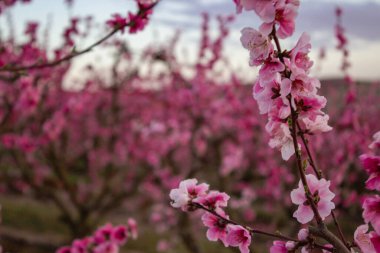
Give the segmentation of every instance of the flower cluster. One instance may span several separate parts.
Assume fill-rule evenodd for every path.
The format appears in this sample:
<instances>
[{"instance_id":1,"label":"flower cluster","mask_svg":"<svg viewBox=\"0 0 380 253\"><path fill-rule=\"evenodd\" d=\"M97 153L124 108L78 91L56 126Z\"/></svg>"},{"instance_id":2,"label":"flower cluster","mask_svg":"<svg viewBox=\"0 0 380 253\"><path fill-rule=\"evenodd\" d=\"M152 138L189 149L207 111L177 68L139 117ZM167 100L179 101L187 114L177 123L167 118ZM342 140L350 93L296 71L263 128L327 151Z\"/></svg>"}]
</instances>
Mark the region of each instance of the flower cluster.
<instances>
[{"instance_id":1,"label":"flower cluster","mask_svg":"<svg viewBox=\"0 0 380 253\"><path fill-rule=\"evenodd\" d=\"M169 195L172 201L172 206L176 208L180 208L184 211L191 209L192 207L193 200L201 198L205 196L209 188L208 184L203 183L199 185L197 183L199 182L195 179L189 179L183 181L179 183L179 187L180 188L171 190L170 195Z\"/></svg>"},{"instance_id":2,"label":"flower cluster","mask_svg":"<svg viewBox=\"0 0 380 253\"><path fill-rule=\"evenodd\" d=\"M349 41L345 33L345 28L343 27L342 20L343 11L341 7L336 7L335 11L335 15L337 20L335 27L335 36L337 40L338 44L335 48L342 53L342 58L341 69L344 75L344 79L349 86L349 90L347 91L346 100L347 104L350 104L356 100L357 93L356 89L356 85L354 80L350 74L348 70L351 65L349 58L350 52L348 46ZM353 107L348 105L348 110L346 118L348 122L354 122L358 120L353 119L353 116L357 116Z\"/></svg>"},{"instance_id":3,"label":"flower cluster","mask_svg":"<svg viewBox=\"0 0 380 253\"><path fill-rule=\"evenodd\" d=\"M298 9L300 2L299 0L233 0L237 6L237 13L241 12L243 9L248 11L253 9L263 22L259 29L266 35L269 35L272 31L274 25L277 25L277 33L280 38L286 38L292 35L294 31L295 27L295 19L298 13Z\"/></svg>"},{"instance_id":4,"label":"flower cluster","mask_svg":"<svg viewBox=\"0 0 380 253\"><path fill-rule=\"evenodd\" d=\"M211 241L216 241L220 240L224 245L226 247L232 246L233 247L238 247L242 253L248 253L251 242L251 232L246 228L230 221L228 216L222 208L227 207L227 203L230 197L225 193L217 191L209 191L209 185L204 183L200 184L199 185L197 179L188 179L181 182L178 189L172 189L169 195L172 201L172 206L176 208L180 208L184 211L192 211L200 208L206 211L202 217L203 224L208 228L207 233L207 238Z\"/></svg>"},{"instance_id":5,"label":"flower cluster","mask_svg":"<svg viewBox=\"0 0 380 253\"><path fill-rule=\"evenodd\" d=\"M298 235L298 242L292 241L283 241L277 240L273 242L273 244L270 249L270 253L280 253L295 252L298 248L302 247L301 253L306 253L310 252L309 249L309 230L305 228L303 228L299 230Z\"/></svg>"},{"instance_id":6,"label":"flower cluster","mask_svg":"<svg viewBox=\"0 0 380 253\"><path fill-rule=\"evenodd\" d=\"M366 224L359 226L355 232L354 238L357 245L359 246L363 253L375 253L380 252L380 195L375 195L373 196L369 196L364 199L363 206L363 217ZM380 156L374 155L365 154L360 156L360 159L365 170L370 176L366 183L366 189L380 191ZM374 136L374 140L369 147L375 152L380 150L380 132L377 132ZM374 230L368 233L370 223Z\"/></svg>"},{"instance_id":7,"label":"flower cluster","mask_svg":"<svg viewBox=\"0 0 380 253\"><path fill-rule=\"evenodd\" d=\"M74 41L73 37L79 35L78 25L79 21L79 19L77 18L72 18L70 21L70 26L65 29L63 35L65 41L65 45L69 46L71 47L75 45L75 41Z\"/></svg>"},{"instance_id":8,"label":"flower cluster","mask_svg":"<svg viewBox=\"0 0 380 253\"><path fill-rule=\"evenodd\" d=\"M99 253L119 253L119 247L123 246L127 241L130 236L133 240L137 238L137 222L133 219L128 219L128 224L115 226L109 223L97 229L92 236L74 240L70 246L65 246L58 249L55 253L72 253L76 252Z\"/></svg>"},{"instance_id":9,"label":"flower cluster","mask_svg":"<svg viewBox=\"0 0 380 253\"><path fill-rule=\"evenodd\" d=\"M129 33L135 33L144 29L149 20L150 15L153 13L152 6L156 4L157 1L151 0L136 0L138 6L138 10L137 15L129 11L128 16L125 17L119 14L114 14L112 18L107 21L107 25L114 29L119 29L123 33L126 26L129 26Z\"/></svg>"},{"instance_id":10,"label":"flower cluster","mask_svg":"<svg viewBox=\"0 0 380 253\"><path fill-rule=\"evenodd\" d=\"M369 179L366 182L366 189L380 191L380 155L370 154L364 154L360 156L360 158L361 162L364 169L369 175ZM374 154L376 151L380 151L380 132L378 132L372 137L374 137L374 141L369 145L370 149L374 151Z\"/></svg>"},{"instance_id":11,"label":"flower cluster","mask_svg":"<svg viewBox=\"0 0 380 253\"><path fill-rule=\"evenodd\" d=\"M2 14L5 10L5 9L10 7L14 5L19 2L24 3L29 3L32 1L30 0L3 0L5 1L0 1L0 14Z\"/></svg>"},{"instance_id":12,"label":"flower cluster","mask_svg":"<svg viewBox=\"0 0 380 253\"><path fill-rule=\"evenodd\" d=\"M344 57L343 62L341 68L343 71L347 69L350 65L350 63L348 60L349 52L347 47L348 43L348 39L345 34L345 30L343 26L342 25L341 19L343 11L340 7L336 7L335 14L337 18L337 23L335 27L335 35L338 41L337 49L342 51Z\"/></svg>"},{"instance_id":13,"label":"flower cluster","mask_svg":"<svg viewBox=\"0 0 380 253\"><path fill-rule=\"evenodd\" d=\"M269 253L279 253L294 252L301 247L303 253L312 252L313 248L318 247L324 250L327 246L316 245L315 238L309 235L309 229L305 228L301 228L298 233L298 240L278 234L274 234L251 228L239 224L231 220L223 209L227 204L229 197L226 193L215 191L209 191L209 184L198 184L197 179L188 179L181 182L178 188L172 189L169 195L172 201L172 206L176 208L180 208L184 211L190 211L201 210L205 211L201 218L204 225L208 228L206 235L209 241L221 241L225 247L239 247L240 252L244 253L248 253L253 233L268 235L282 239L274 241ZM329 214L334 205L331 201L334 195L328 190L329 183L325 180L319 180L308 175L308 180L319 211L323 218ZM301 203L307 206L304 192L300 188L292 192L297 203ZM306 215L300 214L301 219L306 220L314 215L312 211L307 208L301 211Z\"/></svg>"},{"instance_id":14,"label":"flower cluster","mask_svg":"<svg viewBox=\"0 0 380 253\"><path fill-rule=\"evenodd\" d=\"M306 180L315 205L322 219L324 219L331 214L331 210L335 208L335 205L332 201L335 195L329 188L331 183L325 179L317 179L317 177L311 174L306 175ZM306 197L305 192L305 188L300 180L298 188L291 192L291 199L293 203L299 205L298 209L294 213L293 215L300 223L305 224L313 220L314 214L308 199Z\"/></svg>"},{"instance_id":15,"label":"flower cluster","mask_svg":"<svg viewBox=\"0 0 380 253\"><path fill-rule=\"evenodd\" d=\"M272 148L280 149L284 160L288 160L295 151L291 134L292 120L298 120L299 130L309 134L328 131L332 128L327 124L329 116L320 111L326 106L326 98L317 94L320 82L316 79L309 76L309 71L313 63L308 56L311 47L310 38L306 33L302 34L294 48L289 51L281 51L276 37L285 38L291 35L294 29L294 20L296 16L299 1L241 1L237 4L248 10L253 9L264 22L258 31L253 28L244 28L241 32L241 41L243 45L250 53L250 66L261 66L258 78L253 89L253 97L257 101L261 114L267 114L269 119L266 128L271 137L269 144ZM277 51L273 48L273 39L276 43ZM298 118L292 118L292 109Z\"/></svg>"}]
</instances>

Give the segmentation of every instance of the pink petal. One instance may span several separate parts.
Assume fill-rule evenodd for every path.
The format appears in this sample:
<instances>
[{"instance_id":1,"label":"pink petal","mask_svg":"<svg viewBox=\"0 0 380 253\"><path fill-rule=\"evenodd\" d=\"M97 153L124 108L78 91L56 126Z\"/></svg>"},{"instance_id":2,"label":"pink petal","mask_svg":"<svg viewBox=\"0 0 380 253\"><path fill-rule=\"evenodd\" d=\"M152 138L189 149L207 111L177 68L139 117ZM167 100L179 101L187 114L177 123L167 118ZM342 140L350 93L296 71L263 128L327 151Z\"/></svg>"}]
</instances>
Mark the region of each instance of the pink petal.
<instances>
[{"instance_id":1,"label":"pink petal","mask_svg":"<svg viewBox=\"0 0 380 253\"><path fill-rule=\"evenodd\" d=\"M305 193L303 188L298 188L291 191L291 199L294 204L299 205L303 204L305 202L306 198Z\"/></svg>"},{"instance_id":2,"label":"pink petal","mask_svg":"<svg viewBox=\"0 0 380 253\"><path fill-rule=\"evenodd\" d=\"M313 220L314 214L310 206L300 205L296 211L294 212L293 217L295 217L299 223L300 222L301 224L305 224Z\"/></svg>"}]
</instances>

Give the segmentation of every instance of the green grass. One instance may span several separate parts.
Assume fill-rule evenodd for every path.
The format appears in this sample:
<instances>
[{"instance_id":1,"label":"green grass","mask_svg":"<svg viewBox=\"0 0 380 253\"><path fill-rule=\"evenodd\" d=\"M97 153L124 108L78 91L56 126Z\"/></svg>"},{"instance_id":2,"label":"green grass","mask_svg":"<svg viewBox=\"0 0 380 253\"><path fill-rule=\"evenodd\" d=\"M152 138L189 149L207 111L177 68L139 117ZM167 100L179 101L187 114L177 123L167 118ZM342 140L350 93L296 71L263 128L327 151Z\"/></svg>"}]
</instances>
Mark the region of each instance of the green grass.
<instances>
[{"instance_id":1,"label":"green grass","mask_svg":"<svg viewBox=\"0 0 380 253\"><path fill-rule=\"evenodd\" d=\"M16 196L0 196L0 202L2 209L2 226L22 231L24 233L28 233L48 238L58 235L63 236L68 236L68 230L64 224L59 221L59 211L54 205L41 201L37 201L22 197ZM122 252L133 252L156 253L157 244L160 240L164 239L170 242L174 242L175 247L166 253L187 253L189 252L178 239L174 239L167 233L157 233L154 229L154 224L139 224L139 237L136 241L130 240L125 247L123 247ZM234 252L219 243L210 242L203 236L199 236L198 242L202 252L213 253L229 253ZM11 249L15 252L23 253L46 252L31 245L20 245L9 242L2 242L6 250ZM108 220L106 216L103 220ZM205 231L201 230L202 235ZM201 232L195 231L199 234Z\"/></svg>"},{"instance_id":2,"label":"green grass","mask_svg":"<svg viewBox=\"0 0 380 253\"><path fill-rule=\"evenodd\" d=\"M67 229L63 224L59 222L59 211L55 206L42 202L33 201L25 198L10 196L5 197L3 195L0 199L0 203L2 207L2 216L3 220L2 225L6 227L10 227L18 229L25 231L50 234L51 233L64 235L68 233Z\"/></svg>"}]
</instances>

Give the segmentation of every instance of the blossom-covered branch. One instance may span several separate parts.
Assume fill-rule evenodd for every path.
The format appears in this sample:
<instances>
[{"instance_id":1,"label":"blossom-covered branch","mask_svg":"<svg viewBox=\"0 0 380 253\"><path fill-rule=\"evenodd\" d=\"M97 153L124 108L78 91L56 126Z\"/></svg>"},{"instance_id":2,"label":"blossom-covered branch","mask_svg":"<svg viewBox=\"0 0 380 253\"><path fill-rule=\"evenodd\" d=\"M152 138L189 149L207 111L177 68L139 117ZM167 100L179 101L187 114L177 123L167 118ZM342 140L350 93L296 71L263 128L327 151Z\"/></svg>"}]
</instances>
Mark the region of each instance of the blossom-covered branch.
<instances>
[{"instance_id":1,"label":"blossom-covered branch","mask_svg":"<svg viewBox=\"0 0 380 253\"><path fill-rule=\"evenodd\" d=\"M374 141L368 147L373 151L370 153L361 155L360 158L363 167L365 171L369 174L369 178L366 182L366 188L369 190L373 190L378 193L375 195L365 197L363 204L363 216L365 223L357 228L354 235L356 243L364 253L376 253L380 252L380 194L379 196L380 188L380 132L378 132L373 135ZM368 232L371 225L374 231Z\"/></svg>"},{"instance_id":2,"label":"blossom-covered branch","mask_svg":"<svg viewBox=\"0 0 380 253\"><path fill-rule=\"evenodd\" d=\"M74 49L67 55L63 57L53 61L49 62L38 62L23 66L15 66L12 64L6 64L0 67L0 72L15 72L53 67L65 62L69 61L74 58L87 53L91 51L96 47L100 45L106 41L120 31L124 32L125 28L129 26L129 33L135 33L144 29L149 20L150 15L153 13L153 9L159 2L155 0L136 0L139 9L137 14L129 13L128 17L124 17L118 14L114 14L113 18L107 21L107 25L111 27L112 31L97 41L90 45L84 49L78 51Z\"/></svg>"},{"instance_id":3,"label":"blossom-covered branch","mask_svg":"<svg viewBox=\"0 0 380 253\"><path fill-rule=\"evenodd\" d=\"M248 253L251 243L253 235L263 235L287 241L275 241L271 248L271 252L283 252L294 251L299 248L318 248L328 251L332 251L331 247L324 246L317 243L310 237L307 229L300 229L298 236L298 240L278 233L272 233L249 227L250 226L241 225L237 222L232 220L225 212L223 208L226 208L230 197L226 193L217 191L209 191L209 185L204 183L198 184L197 179L188 179L183 181L179 184L179 188L171 190L170 195L172 207L179 208L186 212L193 211L199 209L205 211L202 217L203 224L208 228L207 237L210 241L221 241L225 247L238 247L242 253Z\"/></svg>"},{"instance_id":4,"label":"blossom-covered branch","mask_svg":"<svg viewBox=\"0 0 380 253\"><path fill-rule=\"evenodd\" d=\"M135 220L131 218L129 218L126 225L120 225L114 226L109 223L99 228L90 236L85 237L81 239L77 239L69 246L64 246L58 249L55 253L69 253L76 252L99 253L118 253L120 247L126 244L129 238L136 239L138 235L137 224Z\"/></svg>"}]
</instances>

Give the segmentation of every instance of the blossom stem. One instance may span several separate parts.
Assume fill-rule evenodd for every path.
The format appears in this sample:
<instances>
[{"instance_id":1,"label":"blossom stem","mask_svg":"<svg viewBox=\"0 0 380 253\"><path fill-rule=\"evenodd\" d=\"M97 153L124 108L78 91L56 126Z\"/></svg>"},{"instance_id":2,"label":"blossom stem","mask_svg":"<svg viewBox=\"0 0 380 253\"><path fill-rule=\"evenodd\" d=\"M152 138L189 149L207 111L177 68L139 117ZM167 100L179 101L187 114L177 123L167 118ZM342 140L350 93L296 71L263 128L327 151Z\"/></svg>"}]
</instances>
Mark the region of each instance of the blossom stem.
<instances>
[{"instance_id":1,"label":"blossom stem","mask_svg":"<svg viewBox=\"0 0 380 253\"><path fill-rule=\"evenodd\" d=\"M297 114L293 107L291 105L291 97L288 98L291 110L291 130L290 128L292 138L293 140L293 146L294 146L297 163L297 167L299 171L300 177L303 185L305 189L305 195L314 213L315 217L316 220L318 224L323 224L323 222L315 203L311 195L311 193L307 182L305 173L302 166L302 160L298 145L296 130Z\"/></svg>"},{"instance_id":2,"label":"blossom stem","mask_svg":"<svg viewBox=\"0 0 380 253\"><path fill-rule=\"evenodd\" d=\"M306 150L308 156L308 160L318 179L321 179L323 176L323 172L319 169L317 167L315 163L312 155L310 150L308 146L308 141L305 136L303 131L299 123L300 122L296 122L298 130L299 130L299 134Z\"/></svg>"},{"instance_id":3,"label":"blossom stem","mask_svg":"<svg viewBox=\"0 0 380 253\"><path fill-rule=\"evenodd\" d=\"M284 59L283 58L281 46L278 38L276 34L275 26L274 25L271 33L272 38L273 38L276 45L278 55L281 62L284 63Z\"/></svg>"},{"instance_id":4,"label":"blossom stem","mask_svg":"<svg viewBox=\"0 0 380 253\"><path fill-rule=\"evenodd\" d=\"M305 173L302 166L302 161L300 153L298 148L297 133L296 135L297 130L296 126L297 118L297 114L292 105L291 99L291 93L288 98L289 103L291 110L291 125L290 129L297 162L297 167L299 171L300 177L303 185L305 189L305 195L312 209L315 216L315 218L318 224L323 224L322 218L321 217L315 204L310 192L306 178ZM275 42L278 53L278 56L280 60L284 65L284 59L282 53L281 46L278 38L276 34L275 26L273 26L273 31L272 29L271 35L273 39ZM285 76L287 73L286 68L285 70Z\"/></svg>"}]
</instances>

